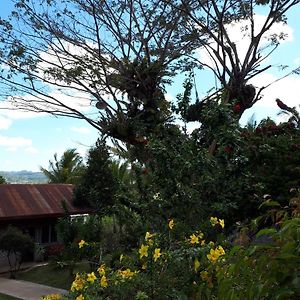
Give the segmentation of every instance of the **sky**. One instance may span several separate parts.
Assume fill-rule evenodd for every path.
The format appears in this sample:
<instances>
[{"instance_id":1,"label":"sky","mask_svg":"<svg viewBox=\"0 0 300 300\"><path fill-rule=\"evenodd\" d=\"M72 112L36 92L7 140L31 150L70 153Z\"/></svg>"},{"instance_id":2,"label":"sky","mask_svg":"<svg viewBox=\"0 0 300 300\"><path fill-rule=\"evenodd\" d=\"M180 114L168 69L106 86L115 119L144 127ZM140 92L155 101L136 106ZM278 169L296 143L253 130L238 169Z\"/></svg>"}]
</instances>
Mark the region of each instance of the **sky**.
<instances>
[{"instance_id":1,"label":"sky","mask_svg":"<svg viewBox=\"0 0 300 300\"><path fill-rule=\"evenodd\" d=\"M67 149L75 147L84 158L88 150L96 141L99 135L98 131L82 120L63 117L55 117L43 114L15 111L6 111L0 110L0 171L17 171L22 170L39 171L40 166L47 168L49 164L49 160L53 158L55 152L59 156ZM244 125L253 114L257 121L269 116L278 121L282 118L278 116L279 109L276 105L275 99L279 98L284 101L287 105L300 107L300 76L292 75L272 85L263 92L264 98L253 106L252 108L246 111L241 120ZM287 13L288 21L288 25L280 28L275 28L275 30L282 30L288 33L288 37L279 47L267 62L276 66L283 65L290 65L290 70L300 66L300 25L299 21L300 11L300 4ZM276 80L285 74L284 72L279 72L278 68L274 68L256 77L251 83L256 86L260 86L265 85ZM212 87L211 83L214 82L214 78L205 72L197 74L197 89L200 95L204 95ZM175 99L177 93L182 90L182 78L175 81L172 87L167 89L168 99ZM6 17L12 7L9 0L0 0L0 17ZM240 37L239 31L236 26L232 31L233 36L235 36L242 53L245 40ZM198 55L203 59L207 59L204 52L199 51ZM262 15L257 18L263 18Z\"/></svg>"}]
</instances>

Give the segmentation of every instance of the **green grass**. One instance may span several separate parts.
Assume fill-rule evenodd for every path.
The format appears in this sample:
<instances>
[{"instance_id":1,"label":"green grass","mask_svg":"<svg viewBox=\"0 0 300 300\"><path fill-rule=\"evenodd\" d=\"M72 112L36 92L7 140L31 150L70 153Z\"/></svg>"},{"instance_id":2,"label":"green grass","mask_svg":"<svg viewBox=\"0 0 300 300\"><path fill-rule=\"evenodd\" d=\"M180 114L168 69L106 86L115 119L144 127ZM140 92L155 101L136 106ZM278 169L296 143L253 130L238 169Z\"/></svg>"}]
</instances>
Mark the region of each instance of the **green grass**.
<instances>
[{"instance_id":1,"label":"green grass","mask_svg":"<svg viewBox=\"0 0 300 300\"><path fill-rule=\"evenodd\" d=\"M54 264L49 264L44 266L40 266L27 271L21 272L17 274L17 279L23 280L46 285L58 288L69 290L72 282L74 279L74 275L71 275L67 267L61 268ZM74 273L84 271L84 270L88 271L88 267L87 264L83 264L75 266Z\"/></svg>"},{"instance_id":2,"label":"green grass","mask_svg":"<svg viewBox=\"0 0 300 300\"><path fill-rule=\"evenodd\" d=\"M0 300L22 300L19 298L15 298L15 297L3 294L0 293Z\"/></svg>"}]
</instances>

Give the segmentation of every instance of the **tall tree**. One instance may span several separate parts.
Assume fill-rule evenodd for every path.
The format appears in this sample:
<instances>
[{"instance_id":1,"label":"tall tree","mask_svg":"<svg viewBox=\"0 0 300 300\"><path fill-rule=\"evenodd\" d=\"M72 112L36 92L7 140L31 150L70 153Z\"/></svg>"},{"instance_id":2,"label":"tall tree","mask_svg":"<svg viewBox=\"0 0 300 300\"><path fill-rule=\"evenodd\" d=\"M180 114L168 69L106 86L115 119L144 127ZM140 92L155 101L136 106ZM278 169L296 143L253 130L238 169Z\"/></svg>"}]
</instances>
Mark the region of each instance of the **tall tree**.
<instances>
[{"instance_id":1,"label":"tall tree","mask_svg":"<svg viewBox=\"0 0 300 300\"><path fill-rule=\"evenodd\" d=\"M172 7L177 9L183 12L188 20L187 29L193 32L197 27L197 37L200 49L203 49L208 58L206 60L200 57L194 57L198 64L211 70L217 79L220 87L217 91L205 99L206 101L220 99L220 91L222 103L231 103L237 119L239 119L245 110L253 106L256 102L262 98L261 93L267 86L263 85L256 87L248 83L252 78L271 68L272 64L265 64L266 60L286 37L284 32L272 30L275 24L280 23L285 24L287 21L285 13L300 2L299 0L288 1L270 0L265 1L257 0L236 1L200 0L177 0L173 1L168 1ZM199 120L203 102L198 101L195 105L191 107L187 118L191 121ZM233 30L233 26L240 31L243 42L243 48L239 48L240 40L237 40L237 31ZM289 73L300 74L300 68L297 68ZM262 9L264 16L258 16L257 10Z\"/></svg>"},{"instance_id":2,"label":"tall tree","mask_svg":"<svg viewBox=\"0 0 300 300\"><path fill-rule=\"evenodd\" d=\"M96 146L90 149L87 161L87 167L83 175L82 180L75 190L74 195L74 204L78 206L91 206L95 208L100 215L111 214L116 201L117 179L113 175L110 166L111 162L109 153L104 141L97 141Z\"/></svg>"},{"instance_id":3,"label":"tall tree","mask_svg":"<svg viewBox=\"0 0 300 300\"><path fill-rule=\"evenodd\" d=\"M192 47L192 40L186 38L183 25L185 17L183 13L161 0L144 1L140 0L119 1L101 0L65 0L61 1L55 0L48 1L44 0L37 2L20 0L15 2L15 10L12 14L12 19L7 21L0 20L2 41L0 62L5 66L0 76L7 89L3 91L10 99L14 108L67 116L84 119L90 124L102 132L120 140L134 144L143 143L144 130L151 131L155 124L164 122L169 118L168 104L164 96L164 85L176 72L176 63L181 56Z\"/></svg>"},{"instance_id":4,"label":"tall tree","mask_svg":"<svg viewBox=\"0 0 300 300\"><path fill-rule=\"evenodd\" d=\"M276 48L280 39L284 38L281 32L267 36L275 22L286 21L283 14L300 2L299 0L287 1L271 0L267 1L253 0L234 1L204 0L152 0L148 1L136 0L117 1L103 0L50 0L42 0L38 2L22 0L15 0L15 9L9 20L0 20L1 41L0 60L2 68L0 78L6 89L2 88L2 93L9 97L10 108L29 110L84 119L101 132L119 140L135 145L144 143L144 137L155 130L156 125L165 123L170 118L169 104L164 95L164 87L177 72L188 69L194 66L201 67L207 66L213 71L220 82L224 102L234 102L237 119L260 98L262 87L256 88L248 84L248 80L271 67L262 65L265 60ZM250 40L245 56L241 55L229 34L228 24L243 20L248 22L242 29L248 29ZM263 26L257 31L256 27L255 10L258 5L263 5L267 15ZM213 63L213 67L196 58L194 51L200 47L205 48ZM189 120L196 119L203 103L198 101L190 110L194 110L194 114L189 113ZM261 50L265 38L269 38L271 46L269 53Z\"/></svg>"},{"instance_id":5,"label":"tall tree","mask_svg":"<svg viewBox=\"0 0 300 300\"><path fill-rule=\"evenodd\" d=\"M64 183L75 184L79 182L85 167L82 161L82 157L76 152L76 149L69 149L65 151L59 160L56 152L54 155L54 161L49 160L49 166L48 170L42 167L40 169L47 177L50 183Z\"/></svg>"}]
</instances>

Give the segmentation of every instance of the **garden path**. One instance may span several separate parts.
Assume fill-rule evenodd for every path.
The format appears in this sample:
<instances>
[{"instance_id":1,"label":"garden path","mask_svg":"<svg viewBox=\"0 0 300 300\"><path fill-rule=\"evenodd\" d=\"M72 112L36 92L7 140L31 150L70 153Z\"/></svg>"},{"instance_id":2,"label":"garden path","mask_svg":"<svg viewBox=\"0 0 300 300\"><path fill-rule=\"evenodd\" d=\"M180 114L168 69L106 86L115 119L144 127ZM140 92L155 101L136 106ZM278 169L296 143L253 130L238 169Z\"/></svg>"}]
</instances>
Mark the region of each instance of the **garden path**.
<instances>
[{"instance_id":1,"label":"garden path","mask_svg":"<svg viewBox=\"0 0 300 300\"><path fill-rule=\"evenodd\" d=\"M0 276L0 293L6 294L12 296L25 300L39 300L43 296L50 294L67 294L68 291L47 286L20 280L8 279Z\"/></svg>"}]
</instances>

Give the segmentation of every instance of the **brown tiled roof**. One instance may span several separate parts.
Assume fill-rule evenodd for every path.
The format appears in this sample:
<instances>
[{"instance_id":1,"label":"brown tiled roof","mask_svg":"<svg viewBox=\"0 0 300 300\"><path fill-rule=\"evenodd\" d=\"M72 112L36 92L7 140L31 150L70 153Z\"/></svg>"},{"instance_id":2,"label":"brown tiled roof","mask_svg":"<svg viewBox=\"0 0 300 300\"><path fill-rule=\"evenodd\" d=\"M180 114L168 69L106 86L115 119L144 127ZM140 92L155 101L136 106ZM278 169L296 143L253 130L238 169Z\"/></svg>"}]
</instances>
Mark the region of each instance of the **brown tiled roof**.
<instances>
[{"instance_id":1,"label":"brown tiled roof","mask_svg":"<svg viewBox=\"0 0 300 300\"><path fill-rule=\"evenodd\" d=\"M89 212L90 210L82 208L77 208L72 205L72 198L74 186L69 184L0 184L0 220L13 219L17 219L49 217L58 217L64 215L65 212L62 206L62 202L65 202L67 208L70 214L77 214Z\"/></svg>"}]
</instances>

